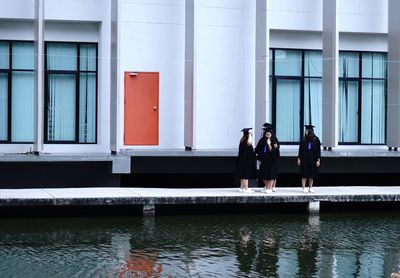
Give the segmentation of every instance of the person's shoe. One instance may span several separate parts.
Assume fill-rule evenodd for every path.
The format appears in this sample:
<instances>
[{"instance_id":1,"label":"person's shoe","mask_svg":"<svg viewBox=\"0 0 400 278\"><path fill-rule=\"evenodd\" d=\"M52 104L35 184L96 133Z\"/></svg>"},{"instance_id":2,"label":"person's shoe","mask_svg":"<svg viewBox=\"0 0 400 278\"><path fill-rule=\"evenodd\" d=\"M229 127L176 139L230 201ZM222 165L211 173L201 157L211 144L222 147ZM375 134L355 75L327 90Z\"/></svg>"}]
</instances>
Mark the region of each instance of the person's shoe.
<instances>
[{"instance_id":1,"label":"person's shoe","mask_svg":"<svg viewBox=\"0 0 400 278\"><path fill-rule=\"evenodd\" d=\"M244 192L243 188L239 188L239 192Z\"/></svg>"},{"instance_id":2,"label":"person's shoe","mask_svg":"<svg viewBox=\"0 0 400 278\"><path fill-rule=\"evenodd\" d=\"M302 189L303 193L308 193L308 191L306 187L305 187Z\"/></svg>"},{"instance_id":3,"label":"person's shoe","mask_svg":"<svg viewBox=\"0 0 400 278\"><path fill-rule=\"evenodd\" d=\"M244 192L247 193L254 193L254 191L250 189L245 189Z\"/></svg>"},{"instance_id":4,"label":"person's shoe","mask_svg":"<svg viewBox=\"0 0 400 278\"><path fill-rule=\"evenodd\" d=\"M262 192L267 193L267 189L265 187L264 189L263 187Z\"/></svg>"},{"instance_id":5,"label":"person's shoe","mask_svg":"<svg viewBox=\"0 0 400 278\"><path fill-rule=\"evenodd\" d=\"M273 190L271 191L276 192L277 191L275 187L271 189Z\"/></svg>"},{"instance_id":6,"label":"person's shoe","mask_svg":"<svg viewBox=\"0 0 400 278\"><path fill-rule=\"evenodd\" d=\"M309 193L314 193L315 192L313 188L310 188L309 191Z\"/></svg>"},{"instance_id":7,"label":"person's shoe","mask_svg":"<svg viewBox=\"0 0 400 278\"><path fill-rule=\"evenodd\" d=\"M272 193L272 190L271 189L267 189L266 192L267 194Z\"/></svg>"}]
</instances>

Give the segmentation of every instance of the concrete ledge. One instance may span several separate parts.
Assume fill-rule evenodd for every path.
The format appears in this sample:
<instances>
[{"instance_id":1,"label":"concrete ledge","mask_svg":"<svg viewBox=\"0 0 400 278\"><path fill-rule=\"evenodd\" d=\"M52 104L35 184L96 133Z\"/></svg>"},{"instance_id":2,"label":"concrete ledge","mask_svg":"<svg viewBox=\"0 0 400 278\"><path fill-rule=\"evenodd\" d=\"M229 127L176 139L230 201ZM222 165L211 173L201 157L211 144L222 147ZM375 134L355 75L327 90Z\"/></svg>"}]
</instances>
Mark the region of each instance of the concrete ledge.
<instances>
[{"instance_id":1,"label":"concrete ledge","mask_svg":"<svg viewBox=\"0 0 400 278\"><path fill-rule=\"evenodd\" d=\"M270 194L263 193L260 188L257 188L255 193L245 193L239 192L237 188L180 189L144 188L76 188L44 189L4 189L0 190L0 206L67 206L142 205L180 205L203 204L256 204L279 203L298 203L323 202L395 202L400 201L400 187L315 187L316 193L310 194L306 194L301 192L300 188L278 188L278 191Z\"/></svg>"}]
</instances>

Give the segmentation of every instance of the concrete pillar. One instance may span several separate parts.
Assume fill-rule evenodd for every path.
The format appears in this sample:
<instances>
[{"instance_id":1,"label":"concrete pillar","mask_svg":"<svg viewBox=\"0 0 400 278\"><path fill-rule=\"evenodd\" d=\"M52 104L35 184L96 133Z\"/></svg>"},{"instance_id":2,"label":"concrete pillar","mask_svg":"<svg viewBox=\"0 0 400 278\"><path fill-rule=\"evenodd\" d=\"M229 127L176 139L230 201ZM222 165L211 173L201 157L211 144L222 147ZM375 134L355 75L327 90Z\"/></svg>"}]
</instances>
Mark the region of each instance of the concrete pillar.
<instances>
[{"instance_id":1,"label":"concrete pillar","mask_svg":"<svg viewBox=\"0 0 400 278\"><path fill-rule=\"evenodd\" d=\"M44 0L35 0L35 7L34 30L34 55L35 53L34 62L35 77L34 96L34 139L33 150L36 155L40 154L43 150L44 124Z\"/></svg>"},{"instance_id":2,"label":"concrete pillar","mask_svg":"<svg viewBox=\"0 0 400 278\"><path fill-rule=\"evenodd\" d=\"M387 143L388 147L397 149L400 145L400 129L397 128L400 121L400 1L396 0L389 0L388 5L388 86L387 127Z\"/></svg>"},{"instance_id":3,"label":"concrete pillar","mask_svg":"<svg viewBox=\"0 0 400 278\"><path fill-rule=\"evenodd\" d=\"M111 153L115 154L119 152L120 148L119 139L121 135L122 130L118 128L120 120L119 114L122 109L119 104L120 93L119 78L119 67L120 63L119 58L119 4L120 0L112 0L111 3L111 35L110 42L111 40L110 60L111 58L110 65L111 69L110 80L110 145Z\"/></svg>"},{"instance_id":4,"label":"concrete pillar","mask_svg":"<svg viewBox=\"0 0 400 278\"><path fill-rule=\"evenodd\" d=\"M186 150L192 150L194 143L194 36L195 38L194 29L194 0L186 0L185 3L185 64L184 68L185 72L184 81L185 82L184 87L184 144Z\"/></svg>"},{"instance_id":5,"label":"concrete pillar","mask_svg":"<svg viewBox=\"0 0 400 278\"><path fill-rule=\"evenodd\" d=\"M261 125L267 121L267 111L269 107L268 103L269 87L269 29L267 25L267 0L256 0L256 20L255 57L255 106L255 125L256 131L263 126Z\"/></svg>"},{"instance_id":6,"label":"concrete pillar","mask_svg":"<svg viewBox=\"0 0 400 278\"><path fill-rule=\"evenodd\" d=\"M155 216L155 205L153 204L147 204L143 205L143 216Z\"/></svg>"},{"instance_id":7,"label":"concrete pillar","mask_svg":"<svg viewBox=\"0 0 400 278\"><path fill-rule=\"evenodd\" d=\"M322 52L323 60L323 96L322 100L323 104L322 111L323 111L322 128L322 145L326 148L330 149L335 147L337 145L338 131L337 121L338 115L338 65L339 51L338 47L339 37L337 23L337 0L323 0L323 48Z\"/></svg>"},{"instance_id":8,"label":"concrete pillar","mask_svg":"<svg viewBox=\"0 0 400 278\"><path fill-rule=\"evenodd\" d=\"M312 201L308 203L308 211L311 213L309 214L314 213L319 213L320 207L320 201Z\"/></svg>"}]
</instances>

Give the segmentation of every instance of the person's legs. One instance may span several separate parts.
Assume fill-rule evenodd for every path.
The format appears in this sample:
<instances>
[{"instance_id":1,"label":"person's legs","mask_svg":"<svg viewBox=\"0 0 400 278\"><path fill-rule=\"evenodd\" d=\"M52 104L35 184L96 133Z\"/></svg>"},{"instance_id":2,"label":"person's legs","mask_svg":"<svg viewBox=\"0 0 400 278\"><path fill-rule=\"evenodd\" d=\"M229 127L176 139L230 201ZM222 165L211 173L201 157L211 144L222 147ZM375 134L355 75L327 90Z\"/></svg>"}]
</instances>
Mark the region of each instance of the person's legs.
<instances>
[{"instance_id":1,"label":"person's legs","mask_svg":"<svg viewBox=\"0 0 400 278\"><path fill-rule=\"evenodd\" d=\"M247 191L248 187L248 179L245 179L244 182L244 187Z\"/></svg>"},{"instance_id":2,"label":"person's legs","mask_svg":"<svg viewBox=\"0 0 400 278\"><path fill-rule=\"evenodd\" d=\"M314 192L313 185L313 178L308 178L309 188L309 192L313 193Z\"/></svg>"},{"instance_id":3,"label":"person's legs","mask_svg":"<svg viewBox=\"0 0 400 278\"><path fill-rule=\"evenodd\" d=\"M263 180L264 186L264 187L265 192L268 188L268 180Z\"/></svg>"},{"instance_id":4,"label":"person's legs","mask_svg":"<svg viewBox=\"0 0 400 278\"><path fill-rule=\"evenodd\" d=\"M303 188L305 188L306 184L307 178L301 178L302 189Z\"/></svg>"},{"instance_id":5,"label":"person's legs","mask_svg":"<svg viewBox=\"0 0 400 278\"><path fill-rule=\"evenodd\" d=\"M307 178L301 178L302 190L304 193L306 190L306 184Z\"/></svg>"},{"instance_id":6,"label":"person's legs","mask_svg":"<svg viewBox=\"0 0 400 278\"><path fill-rule=\"evenodd\" d=\"M254 192L254 191L250 189L248 185L249 183L248 179L246 179L245 182L244 192L250 193Z\"/></svg>"},{"instance_id":7,"label":"person's legs","mask_svg":"<svg viewBox=\"0 0 400 278\"><path fill-rule=\"evenodd\" d=\"M272 185L272 191L274 191L275 193L276 189L276 179L274 179Z\"/></svg>"},{"instance_id":8,"label":"person's legs","mask_svg":"<svg viewBox=\"0 0 400 278\"><path fill-rule=\"evenodd\" d=\"M265 192L268 193L272 193L272 188L273 180L264 180L265 184Z\"/></svg>"},{"instance_id":9,"label":"person's legs","mask_svg":"<svg viewBox=\"0 0 400 278\"><path fill-rule=\"evenodd\" d=\"M245 188L245 184L246 180L244 179L240 179L240 190L244 190Z\"/></svg>"},{"instance_id":10,"label":"person's legs","mask_svg":"<svg viewBox=\"0 0 400 278\"><path fill-rule=\"evenodd\" d=\"M267 181L268 185L268 189L271 190L272 190L273 184L273 180L269 180Z\"/></svg>"}]
</instances>

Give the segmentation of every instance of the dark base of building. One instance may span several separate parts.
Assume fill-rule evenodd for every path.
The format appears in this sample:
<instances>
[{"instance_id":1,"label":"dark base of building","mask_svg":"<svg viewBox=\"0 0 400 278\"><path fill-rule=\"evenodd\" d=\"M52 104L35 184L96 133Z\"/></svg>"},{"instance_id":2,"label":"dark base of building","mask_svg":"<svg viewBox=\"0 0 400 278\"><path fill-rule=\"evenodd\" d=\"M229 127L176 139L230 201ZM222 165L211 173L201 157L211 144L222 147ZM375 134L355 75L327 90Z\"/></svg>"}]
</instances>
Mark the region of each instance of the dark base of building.
<instances>
[{"instance_id":1,"label":"dark base of building","mask_svg":"<svg viewBox=\"0 0 400 278\"><path fill-rule=\"evenodd\" d=\"M234 174L236 162L236 157L230 156L131 156L131 174L116 174L112 172L112 161L86 161L44 162L14 162L6 161L0 162L0 188L49 188L72 187L136 187L205 188L232 187L239 186L239 180ZM323 159L319 177L315 184L317 186L395 186L400 185L400 169L397 164L400 157L395 156L391 157L384 156L378 157L327 157ZM296 157L288 156L279 158L279 170L277 186L288 187L300 187L300 179L299 170L296 164ZM251 181L250 186L257 186L257 181Z\"/></svg>"},{"instance_id":2,"label":"dark base of building","mask_svg":"<svg viewBox=\"0 0 400 278\"><path fill-rule=\"evenodd\" d=\"M0 165L0 188L7 188L11 189L20 188L51 188L74 187L89 187L116 186L120 186L120 176L112 174L112 166L110 162L23 162L2 162Z\"/></svg>"}]
</instances>

